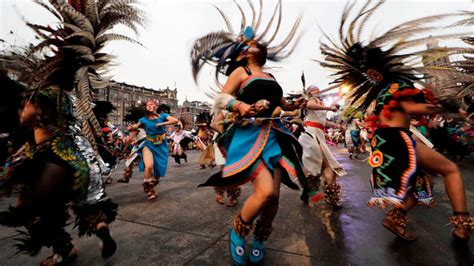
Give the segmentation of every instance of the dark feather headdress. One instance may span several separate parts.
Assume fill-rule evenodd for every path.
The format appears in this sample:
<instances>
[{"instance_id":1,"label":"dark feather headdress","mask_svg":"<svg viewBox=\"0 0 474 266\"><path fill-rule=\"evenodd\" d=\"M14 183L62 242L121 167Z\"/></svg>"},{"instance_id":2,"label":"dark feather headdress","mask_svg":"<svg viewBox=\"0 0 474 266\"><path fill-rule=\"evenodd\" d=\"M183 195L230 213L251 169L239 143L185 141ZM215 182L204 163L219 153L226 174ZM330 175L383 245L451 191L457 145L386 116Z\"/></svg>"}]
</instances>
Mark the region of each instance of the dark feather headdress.
<instances>
[{"instance_id":1,"label":"dark feather headdress","mask_svg":"<svg viewBox=\"0 0 474 266\"><path fill-rule=\"evenodd\" d=\"M430 47L426 45L434 41L449 39L455 39L467 33L453 33L456 27L450 21L453 32L435 35L428 35L439 30L444 25L440 24L446 19L466 18L473 15L473 12L460 12L448 14L428 16L403 23L368 41L362 41L361 35L366 27L367 22L385 1L379 1L375 3L368 1L361 7L355 15L351 17L351 11L356 10L355 5L356 1L349 1L344 8L339 29L339 43L324 33L326 41L321 43L320 48L325 60L319 61L320 65L333 71L335 80L331 83L340 86L348 86L352 89L349 95L351 103L356 107L354 111L366 110L371 103L388 84L395 82L403 82L410 83L418 81L428 75L437 76L442 69L428 64L440 58L459 53L464 48L454 47L450 48Z\"/></svg>"},{"instance_id":2,"label":"dark feather headdress","mask_svg":"<svg viewBox=\"0 0 474 266\"><path fill-rule=\"evenodd\" d=\"M28 48L24 54L9 54L0 58L3 66L8 72L19 73L24 82L38 90L50 87L56 87L63 91L72 91L77 95L76 108L77 114L82 121L82 132L91 142L95 148L95 137L100 135L100 126L92 110L92 97L94 90L107 87L109 83L102 77L114 56L102 51L109 41L122 40L139 43L131 37L111 32L116 25L123 25L137 33L137 26L145 23L144 14L136 5L139 0L50 0L46 2L41 0L35 0L35 2L45 8L58 20L58 24L45 26L27 22L28 26L35 32L39 43ZM33 55L38 59L33 61L29 60Z\"/></svg>"},{"instance_id":3,"label":"dark feather headdress","mask_svg":"<svg viewBox=\"0 0 474 266\"><path fill-rule=\"evenodd\" d=\"M212 119L210 113L205 111L200 113L196 116L196 122L197 124L202 123L207 123L207 125L210 125Z\"/></svg>"},{"instance_id":4,"label":"dark feather headdress","mask_svg":"<svg viewBox=\"0 0 474 266\"><path fill-rule=\"evenodd\" d=\"M240 29L237 33L232 26L229 19L219 7L215 7L222 17L226 25L227 30L212 32L196 40L191 51L191 61L194 80L196 80L198 74L204 64L209 63L216 66L215 78L219 85L218 77L220 73L228 76L233 70L239 66L239 56L246 46L251 41L256 41L267 47L267 59L273 61L278 61L290 55L293 51L297 43L297 41L290 45L296 34L301 21L301 17L297 18L286 38L285 38L278 44L272 45L279 30L282 20L282 2L279 0L274 9L272 16L264 28L262 24L262 10L263 0L259 0L259 6L258 15L255 7L251 0L246 0L252 12L250 24L249 24L243 8L239 3L235 2L242 16L242 20ZM270 33L272 24L276 20L276 27L272 33Z\"/></svg>"}]
</instances>

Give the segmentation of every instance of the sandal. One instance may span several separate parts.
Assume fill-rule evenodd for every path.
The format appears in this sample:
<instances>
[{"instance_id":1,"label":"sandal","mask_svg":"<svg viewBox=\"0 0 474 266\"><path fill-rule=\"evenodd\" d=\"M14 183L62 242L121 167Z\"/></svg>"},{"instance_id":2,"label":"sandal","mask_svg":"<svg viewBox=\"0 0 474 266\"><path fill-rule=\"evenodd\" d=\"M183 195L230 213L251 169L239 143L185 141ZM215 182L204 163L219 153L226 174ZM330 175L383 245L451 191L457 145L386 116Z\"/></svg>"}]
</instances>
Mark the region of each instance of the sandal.
<instances>
[{"instance_id":1,"label":"sandal","mask_svg":"<svg viewBox=\"0 0 474 266\"><path fill-rule=\"evenodd\" d=\"M394 209L390 211L389 211L386 216L382 223L383 226L390 231L402 239L406 241L412 241L416 240L416 236L412 235L413 234L408 233L406 227L407 227L408 219L406 218L406 214L400 209Z\"/></svg>"},{"instance_id":2,"label":"sandal","mask_svg":"<svg viewBox=\"0 0 474 266\"><path fill-rule=\"evenodd\" d=\"M467 215L455 215L450 218L450 221L454 228L452 232L452 236L455 240L464 242L468 242L470 238L471 229L474 227L474 220L470 217Z\"/></svg>"},{"instance_id":3,"label":"sandal","mask_svg":"<svg viewBox=\"0 0 474 266\"><path fill-rule=\"evenodd\" d=\"M147 194L147 198L149 201L153 200L157 198L157 194L154 189L150 189Z\"/></svg>"},{"instance_id":4,"label":"sandal","mask_svg":"<svg viewBox=\"0 0 474 266\"><path fill-rule=\"evenodd\" d=\"M215 199L217 203L222 204L222 206L225 202L223 194L217 193L216 194Z\"/></svg>"}]
</instances>

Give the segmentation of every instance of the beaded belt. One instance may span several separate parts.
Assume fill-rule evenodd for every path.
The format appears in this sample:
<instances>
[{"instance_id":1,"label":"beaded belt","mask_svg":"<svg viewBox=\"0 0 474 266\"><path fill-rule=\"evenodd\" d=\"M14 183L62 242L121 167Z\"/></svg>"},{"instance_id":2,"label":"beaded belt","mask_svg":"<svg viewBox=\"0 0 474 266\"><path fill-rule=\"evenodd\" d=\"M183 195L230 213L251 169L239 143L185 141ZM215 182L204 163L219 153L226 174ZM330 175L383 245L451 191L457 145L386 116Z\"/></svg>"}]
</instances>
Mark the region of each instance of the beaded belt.
<instances>
[{"instance_id":1,"label":"beaded belt","mask_svg":"<svg viewBox=\"0 0 474 266\"><path fill-rule=\"evenodd\" d=\"M166 136L165 134L161 134L159 135L154 136L150 135L147 135L146 140L147 140L151 142L156 145L156 144L160 144L163 143L163 139L164 140Z\"/></svg>"}]
</instances>

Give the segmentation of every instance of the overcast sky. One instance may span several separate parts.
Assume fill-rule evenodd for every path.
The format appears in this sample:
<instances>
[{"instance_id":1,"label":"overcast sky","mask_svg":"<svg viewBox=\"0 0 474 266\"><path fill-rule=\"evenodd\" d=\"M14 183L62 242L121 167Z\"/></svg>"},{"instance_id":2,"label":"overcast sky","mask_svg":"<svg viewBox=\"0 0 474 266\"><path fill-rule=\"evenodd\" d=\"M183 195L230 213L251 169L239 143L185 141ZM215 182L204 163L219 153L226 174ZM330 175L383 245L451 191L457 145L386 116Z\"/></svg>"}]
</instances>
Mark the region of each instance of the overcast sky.
<instances>
[{"instance_id":1,"label":"overcast sky","mask_svg":"<svg viewBox=\"0 0 474 266\"><path fill-rule=\"evenodd\" d=\"M141 86L158 89L178 87L178 100L209 100L203 93L213 82L213 68L207 67L200 73L198 86L192 78L190 63L190 51L193 41L197 38L209 32L224 29L225 25L212 3L224 10L231 20L235 28L240 27L240 14L232 1L170 0L142 0L142 6L148 15L148 23L137 38L146 48L124 42L111 43L107 50L116 56L115 65L110 72L115 80ZM339 0L325 1L313 0L283 0L283 16L282 27L278 36L283 39L299 14L304 15L300 30L303 36L297 48L292 56L280 63L270 65L272 72L286 92L293 91L301 87L300 76L303 69L308 84L315 84L324 89L330 81L329 73L311 59L321 59L318 47L318 43L322 36L317 24L329 34L336 36L341 14L346 1ZM473 0L453 0L437 1L417 0L387 1L371 20L366 37L373 31L380 33L392 26L408 20L428 15L463 10L474 10ZM33 32L24 25L21 16L34 23L45 24L55 22L54 18L31 0L0 0L0 38L11 44L22 45L35 40ZM276 1L264 0L264 21L268 21ZM254 0L254 4L258 7L258 0ZM246 1L238 0L245 6ZM115 30L122 33L121 29Z\"/></svg>"}]
</instances>

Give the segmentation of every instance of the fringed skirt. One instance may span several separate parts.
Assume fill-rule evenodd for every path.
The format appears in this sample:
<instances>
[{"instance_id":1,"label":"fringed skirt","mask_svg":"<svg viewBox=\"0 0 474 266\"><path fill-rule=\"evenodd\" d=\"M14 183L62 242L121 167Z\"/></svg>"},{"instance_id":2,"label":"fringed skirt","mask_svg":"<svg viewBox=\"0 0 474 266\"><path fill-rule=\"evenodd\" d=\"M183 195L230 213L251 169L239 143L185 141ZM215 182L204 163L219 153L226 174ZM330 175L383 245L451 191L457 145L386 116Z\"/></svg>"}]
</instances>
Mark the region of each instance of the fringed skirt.
<instances>
[{"instance_id":1,"label":"fringed skirt","mask_svg":"<svg viewBox=\"0 0 474 266\"><path fill-rule=\"evenodd\" d=\"M290 179L289 175L297 177L302 186L306 187L306 181L302 167L302 149L296 138L279 122L270 122L260 125L232 126L219 141L219 146L226 160L221 172L216 173L200 186L231 187L238 186L251 181L258 176L265 166L271 173L278 166L283 167L284 171L282 182L289 187L295 189L300 188Z\"/></svg>"},{"instance_id":2,"label":"fringed skirt","mask_svg":"<svg viewBox=\"0 0 474 266\"><path fill-rule=\"evenodd\" d=\"M14 227L25 226L28 231L22 232L24 238L17 238L21 242L16 246L23 252L34 255L44 246L53 246L66 243L70 240L70 236L64 229L69 218L68 209L71 205L76 217L75 224L79 229L79 235L90 234L95 232L97 224L101 222L111 223L115 219L117 212L117 205L110 200L103 190L99 168L96 157L88 156L86 147L76 146L70 141L56 138L39 145L34 152L29 152L29 149L23 149L24 153L18 155L16 162L7 174L0 177L0 190L8 191L13 187L21 188L18 205L0 213L0 224Z\"/></svg>"},{"instance_id":3,"label":"fringed skirt","mask_svg":"<svg viewBox=\"0 0 474 266\"><path fill-rule=\"evenodd\" d=\"M338 176L343 176L347 174L331 152L325 140L324 132L321 129L313 127L306 127L305 132L300 136L299 140L303 148L303 163L306 170L310 175L316 176L321 174L322 167L324 158L326 159L330 167L334 173Z\"/></svg>"},{"instance_id":4,"label":"fringed skirt","mask_svg":"<svg viewBox=\"0 0 474 266\"><path fill-rule=\"evenodd\" d=\"M409 130L404 128L379 128L374 132L374 136L371 141L372 153L369 159L369 164L373 168L370 180L373 192L373 196L368 203L369 206L379 206L384 207L389 204L392 205L401 205L409 195L409 193L413 194L420 204L431 206L433 202L432 188L429 177L424 172L417 168L416 143L412 138Z\"/></svg>"}]
</instances>

